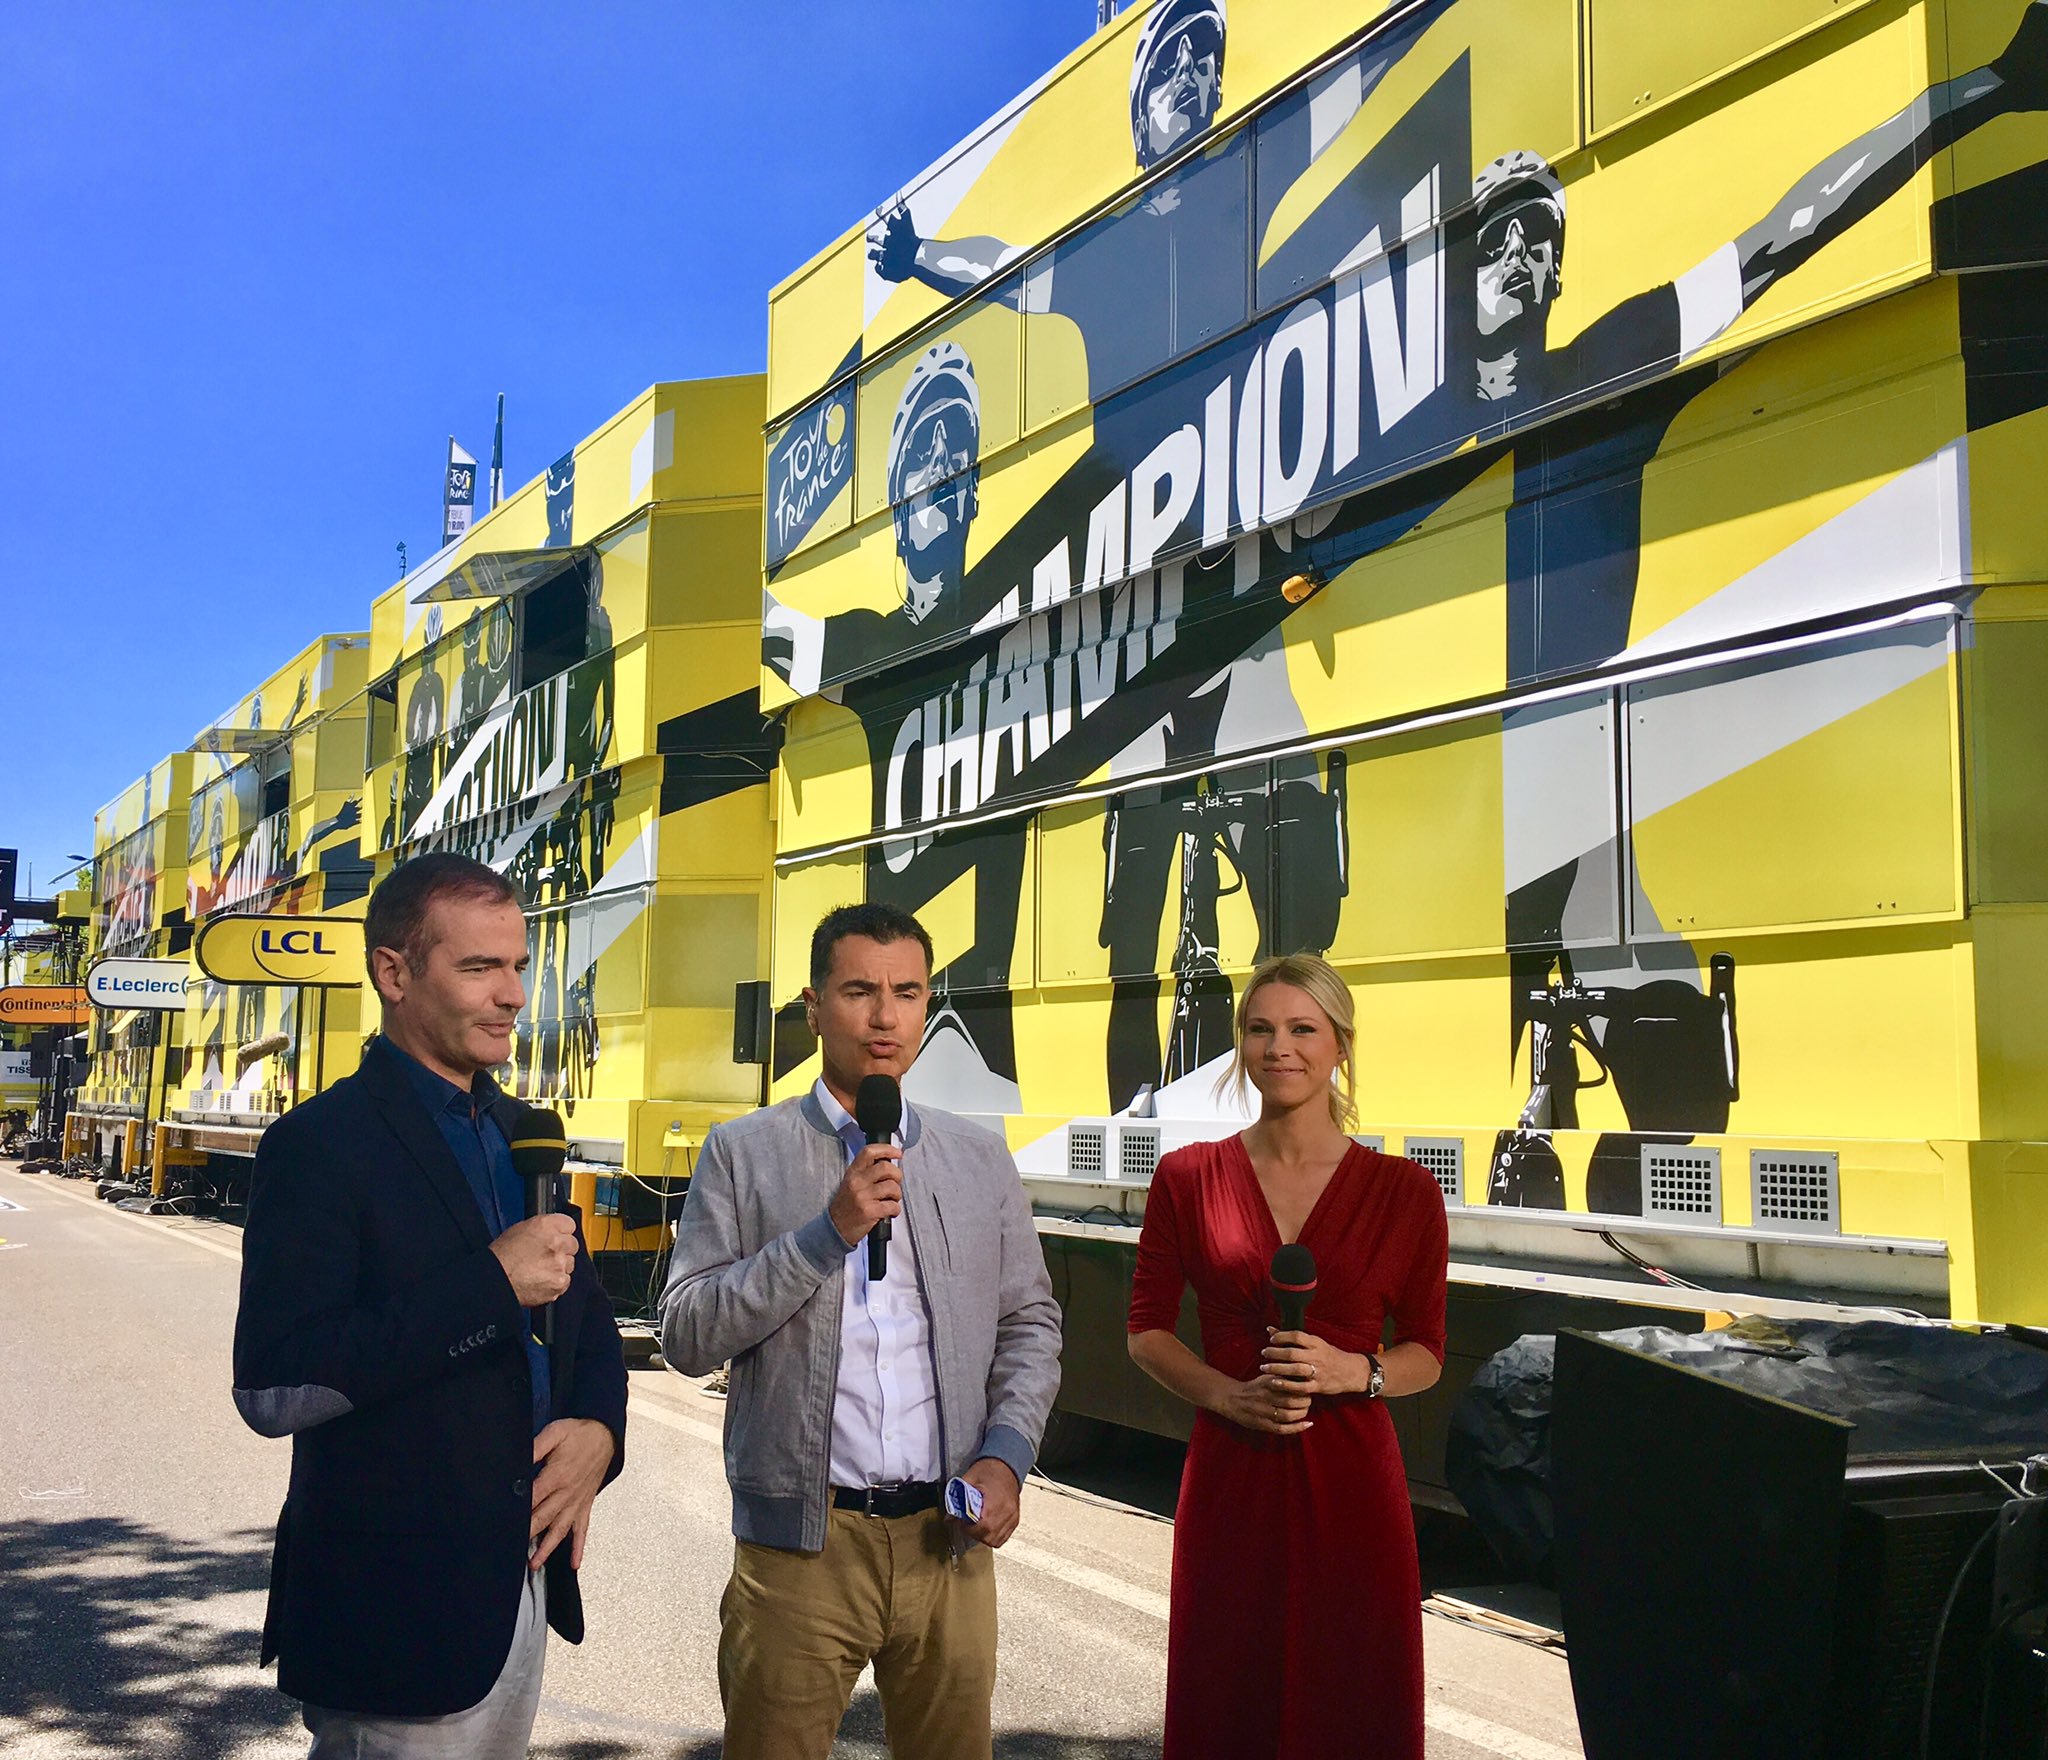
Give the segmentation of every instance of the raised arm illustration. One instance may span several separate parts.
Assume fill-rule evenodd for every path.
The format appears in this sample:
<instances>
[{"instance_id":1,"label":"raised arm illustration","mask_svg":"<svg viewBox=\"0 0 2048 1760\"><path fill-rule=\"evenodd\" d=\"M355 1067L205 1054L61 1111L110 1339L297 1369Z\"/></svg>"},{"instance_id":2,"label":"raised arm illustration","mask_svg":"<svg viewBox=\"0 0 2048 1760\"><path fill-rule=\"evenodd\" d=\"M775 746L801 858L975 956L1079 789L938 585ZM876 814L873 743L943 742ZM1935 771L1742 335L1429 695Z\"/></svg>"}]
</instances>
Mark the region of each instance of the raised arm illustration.
<instances>
[{"instance_id":1,"label":"raised arm illustration","mask_svg":"<svg viewBox=\"0 0 2048 1760\"><path fill-rule=\"evenodd\" d=\"M2048 108L2048 0L2033 0L2006 50L1988 65L1931 87L1917 102L1838 151L1797 181L1768 216L1734 240L1733 249L1740 268L1742 305L1747 308L1779 277L1794 269L1897 193L1932 156L1999 116Z\"/></svg>"},{"instance_id":2,"label":"raised arm illustration","mask_svg":"<svg viewBox=\"0 0 2048 1760\"><path fill-rule=\"evenodd\" d=\"M878 277L893 284L915 279L948 298L958 298L974 291L1024 255L1022 249L984 235L951 240L925 239L918 235L907 206L900 202L880 218L868 233L868 257Z\"/></svg>"}]
</instances>

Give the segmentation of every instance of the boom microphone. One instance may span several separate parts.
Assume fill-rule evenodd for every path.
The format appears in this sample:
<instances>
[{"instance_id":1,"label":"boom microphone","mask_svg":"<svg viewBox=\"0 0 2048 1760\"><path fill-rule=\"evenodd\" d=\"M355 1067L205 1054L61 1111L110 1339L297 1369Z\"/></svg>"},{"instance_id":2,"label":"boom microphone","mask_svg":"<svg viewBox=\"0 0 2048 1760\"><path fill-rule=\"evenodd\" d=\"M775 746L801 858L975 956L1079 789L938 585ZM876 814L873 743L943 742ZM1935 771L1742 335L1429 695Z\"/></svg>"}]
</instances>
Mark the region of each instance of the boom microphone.
<instances>
[{"instance_id":1,"label":"boom microphone","mask_svg":"<svg viewBox=\"0 0 2048 1760\"><path fill-rule=\"evenodd\" d=\"M564 1165L567 1148L565 1126L556 1112L508 1101L510 1115L504 1124L515 1172L526 1188L528 1216L552 1214L555 1182ZM553 1302L541 1305L538 1315L539 1336L545 1345L553 1344Z\"/></svg>"},{"instance_id":2,"label":"boom microphone","mask_svg":"<svg viewBox=\"0 0 2048 1760\"><path fill-rule=\"evenodd\" d=\"M1300 1243L1288 1243L1278 1248L1271 1262L1270 1280L1280 1313L1280 1330L1298 1332L1304 1329L1307 1311L1317 1286L1317 1271L1312 1253Z\"/></svg>"},{"instance_id":3,"label":"boom microphone","mask_svg":"<svg viewBox=\"0 0 2048 1760\"><path fill-rule=\"evenodd\" d=\"M900 1128L902 1117L902 1095L896 1079L886 1074L872 1074L862 1079L856 1091L855 1119L869 1146L887 1142ZM870 1280L882 1280L886 1277L887 1244L891 1234L891 1221L885 1218L875 1224L867 1235L868 1273Z\"/></svg>"}]
</instances>

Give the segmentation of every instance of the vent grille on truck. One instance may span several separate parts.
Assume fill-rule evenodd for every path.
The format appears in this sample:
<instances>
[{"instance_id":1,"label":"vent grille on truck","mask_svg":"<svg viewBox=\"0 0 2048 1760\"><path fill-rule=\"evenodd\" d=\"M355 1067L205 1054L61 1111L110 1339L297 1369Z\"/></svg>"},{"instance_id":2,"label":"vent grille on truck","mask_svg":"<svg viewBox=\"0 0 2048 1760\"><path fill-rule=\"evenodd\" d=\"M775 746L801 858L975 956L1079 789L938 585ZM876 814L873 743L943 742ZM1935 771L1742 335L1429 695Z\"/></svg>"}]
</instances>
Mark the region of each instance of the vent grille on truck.
<instances>
[{"instance_id":1,"label":"vent grille on truck","mask_svg":"<svg viewBox=\"0 0 2048 1760\"><path fill-rule=\"evenodd\" d=\"M1684 1147L1661 1144L1644 1144L1641 1150L1642 1214L1690 1222L1719 1223L1721 1215L1720 1150L1712 1148Z\"/></svg>"},{"instance_id":2,"label":"vent grille on truck","mask_svg":"<svg viewBox=\"0 0 2048 1760\"><path fill-rule=\"evenodd\" d=\"M1106 1126L1076 1123L1069 1126L1067 1142L1068 1152L1067 1173L1072 1177L1098 1180L1104 1177L1106 1154Z\"/></svg>"},{"instance_id":3,"label":"vent grille on truck","mask_svg":"<svg viewBox=\"0 0 2048 1760\"><path fill-rule=\"evenodd\" d=\"M1125 1125L1119 1132L1118 1179L1137 1183L1150 1183L1160 1155L1160 1134L1157 1128Z\"/></svg>"},{"instance_id":4,"label":"vent grille on truck","mask_svg":"<svg viewBox=\"0 0 2048 1760\"><path fill-rule=\"evenodd\" d=\"M1409 1137L1404 1139L1403 1154L1432 1174L1448 1207L1462 1207L1464 1145L1461 1139L1434 1137Z\"/></svg>"},{"instance_id":5,"label":"vent grille on truck","mask_svg":"<svg viewBox=\"0 0 2048 1760\"><path fill-rule=\"evenodd\" d=\"M1754 1217L1756 1225L1770 1224L1782 1230L1832 1235L1840 1233L1839 1158L1835 1152L1752 1150L1750 1160Z\"/></svg>"}]
</instances>

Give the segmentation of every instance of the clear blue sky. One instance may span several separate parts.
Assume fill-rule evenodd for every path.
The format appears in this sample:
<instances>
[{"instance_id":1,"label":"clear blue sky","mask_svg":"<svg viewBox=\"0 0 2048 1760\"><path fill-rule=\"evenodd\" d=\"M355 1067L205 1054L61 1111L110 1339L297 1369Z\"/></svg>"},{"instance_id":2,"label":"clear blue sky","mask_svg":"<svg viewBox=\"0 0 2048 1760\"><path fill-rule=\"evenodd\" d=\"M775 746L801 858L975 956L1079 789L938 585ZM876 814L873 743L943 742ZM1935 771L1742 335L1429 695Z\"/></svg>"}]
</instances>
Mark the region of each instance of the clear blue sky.
<instances>
[{"instance_id":1,"label":"clear blue sky","mask_svg":"<svg viewBox=\"0 0 2048 1760\"><path fill-rule=\"evenodd\" d=\"M760 369L765 360L766 290L1090 34L1095 0L666 0L562 0L482 6L372 0L287 5L168 0L149 5L11 0L0 16L0 463L13 509L0 643L0 835L46 880L90 843L93 811L321 631L366 628L371 597L395 578L399 539L417 563L436 548L446 435L487 460L495 393L508 394L506 481L516 487L653 381Z\"/></svg>"}]
</instances>

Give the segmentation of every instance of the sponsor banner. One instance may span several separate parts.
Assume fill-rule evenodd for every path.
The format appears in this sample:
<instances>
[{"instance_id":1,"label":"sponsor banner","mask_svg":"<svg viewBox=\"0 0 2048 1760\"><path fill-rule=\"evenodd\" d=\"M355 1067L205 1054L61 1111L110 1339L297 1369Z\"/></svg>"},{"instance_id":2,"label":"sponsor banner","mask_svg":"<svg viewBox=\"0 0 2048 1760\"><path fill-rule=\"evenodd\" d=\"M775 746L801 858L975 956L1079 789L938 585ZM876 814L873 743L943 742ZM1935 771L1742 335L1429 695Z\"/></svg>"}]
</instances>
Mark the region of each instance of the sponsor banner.
<instances>
[{"instance_id":1,"label":"sponsor banner","mask_svg":"<svg viewBox=\"0 0 2048 1760\"><path fill-rule=\"evenodd\" d=\"M91 1003L83 986L12 986L0 990L0 1025L84 1025L91 1019Z\"/></svg>"},{"instance_id":2,"label":"sponsor banner","mask_svg":"<svg viewBox=\"0 0 2048 1760\"><path fill-rule=\"evenodd\" d=\"M360 919L278 915L230 915L214 918L200 928L193 953L202 972L219 982L251 986L286 985L322 987L356 987L365 978L363 925Z\"/></svg>"},{"instance_id":3,"label":"sponsor banner","mask_svg":"<svg viewBox=\"0 0 2048 1760\"><path fill-rule=\"evenodd\" d=\"M114 959L99 960L87 973L86 990L92 1002L101 1008L152 1010L170 1012L181 1011L185 1004L185 991L193 972L185 959Z\"/></svg>"},{"instance_id":4,"label":"sponsor banner","mask_svg":"<svg viewBox=\"0 0 2048 1760\"><path fill-rule=\"evenodd\" d=\"M0 1051L0 1084L26 1083L33 1080L30 1054L25 1051Z\"/></svg>"}]
</instances>

